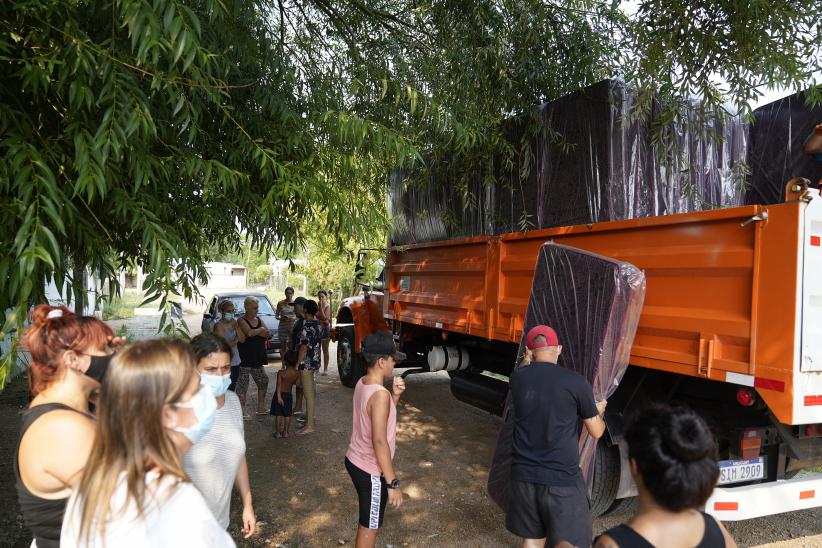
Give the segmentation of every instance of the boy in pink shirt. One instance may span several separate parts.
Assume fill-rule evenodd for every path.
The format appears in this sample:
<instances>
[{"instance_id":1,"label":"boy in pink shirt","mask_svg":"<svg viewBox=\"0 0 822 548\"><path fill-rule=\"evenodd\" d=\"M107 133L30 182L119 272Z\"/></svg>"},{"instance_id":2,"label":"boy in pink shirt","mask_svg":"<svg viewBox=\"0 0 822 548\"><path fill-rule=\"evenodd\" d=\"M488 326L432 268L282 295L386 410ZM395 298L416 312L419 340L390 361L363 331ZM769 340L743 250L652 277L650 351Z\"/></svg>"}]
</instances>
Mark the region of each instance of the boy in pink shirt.
<instances>
[{"instance_id":1,"label":"boy in pink shirt","mask_svg":"<svg viewBox=\"0 0 822 548\"><path fill-rule=\"evenodd\" d=\"M362 345L362 353L368 363L367 372L356 384L353 399L353 425L351 439L345 460L345 465L358 494L359 504L359 525L356 537L356 547L375 547L378 529L382 525L386 501L394 508L399 508L402 502L402 495L392 462L395 451L396 429L396 404L405 389L404 379L393 377L392 393L383 387L384 378L392 377L394 366L407 357L397 350L390 332L378 332L367 335Z\"/></svg>"}]
</instances>

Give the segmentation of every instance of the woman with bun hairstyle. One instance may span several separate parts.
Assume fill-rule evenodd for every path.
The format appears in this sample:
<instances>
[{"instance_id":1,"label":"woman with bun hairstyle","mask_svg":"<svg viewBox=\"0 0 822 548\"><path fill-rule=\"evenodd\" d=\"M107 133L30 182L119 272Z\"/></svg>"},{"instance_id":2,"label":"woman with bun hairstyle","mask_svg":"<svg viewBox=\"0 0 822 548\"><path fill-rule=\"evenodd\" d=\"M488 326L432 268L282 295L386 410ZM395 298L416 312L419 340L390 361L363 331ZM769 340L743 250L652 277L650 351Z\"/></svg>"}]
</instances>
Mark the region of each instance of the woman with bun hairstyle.
<instances>
[{"instance_id":1,"label":"woman with bun hairstyle","mask_svg":"<svg viewBox=\"0 0 822 548\"><path fill-rule=\"evenodd\" d=\"M713 517L699 510L711 495L719 476L715 442L712 434L703 419L689 408L654 406L639 413L626 432L632 476L638 488L639 508L635 516L627 523L608 530L595 541L595 548L669 548L735 548L736 544L722 524Z\"/></svg>"},{"instance_id":2,"label":"woman with bun hairstyle","mask_svg":"<svg viewBox=\"0 0 822 548\"><path fill-rule=\"evenodd\" d=\"M236 486L243 504L242 530L246 539L254 533L256 524L247 464L242 409L238 396L229 390L232 349L228 341L217 335L209 333L203 333L190 340L202 384L211 388L217 402L217 408L213 426L203 438L188 451L183 462L184 469L196 487L200 490L218 522L224 528L228 528L229 522L232 487Z\"/></svg>"},{"instance_id":3,"label":"woman with bun hairstyle","mask_svg":"<svg viewBox=\"0 0 822 548\"><path fill-rule=\"evenodd\" d=\"M209 431L215 416L216 401L210 387L202 386L193 354L187 344L169 340L146 340L132 344L113 358L101 393L95 439L82 479L68 502L61 535L61 548L88 547L142 548L147 546L232 547L234 543L226 531L218 524L200 492L188 479L182 464L184 454Z\"/></svg>"},{"instance_id":4,"label":"woman with bun hairstyle","mask_svg":"<svg viewBox=\"0 0 822 548\"><path fill-rule=\"evenodd\" d=\"M18 500L23 518L34 539L32 545L41 548L57 548L60 543L60 531L66 504L72 488L79 480L86 463L94 438L95 421L89 410L89 403L92 393L99 389L106 366L95 361L109 354L113 332L101 320L77 316L66 308L40 305L33 310L31 324L23 338L32 358L28 373L31 401L27 409L23 411L14 467Z\"/></svg>"}]
</instances>

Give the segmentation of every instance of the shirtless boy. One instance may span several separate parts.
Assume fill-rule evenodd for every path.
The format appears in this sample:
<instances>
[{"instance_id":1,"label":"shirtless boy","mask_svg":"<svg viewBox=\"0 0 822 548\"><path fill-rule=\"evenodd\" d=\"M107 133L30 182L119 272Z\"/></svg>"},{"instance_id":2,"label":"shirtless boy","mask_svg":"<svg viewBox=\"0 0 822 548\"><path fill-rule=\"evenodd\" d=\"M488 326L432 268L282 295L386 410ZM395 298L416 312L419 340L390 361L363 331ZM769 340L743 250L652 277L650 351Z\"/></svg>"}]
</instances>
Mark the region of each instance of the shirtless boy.
<instances>
[{"instance_id":1,"label":"shirtless boy","mask_svg":"<svg viewBox=\"0 0 822 548\"><path fill-rule=\"evenodd\" d=\"M296 368L298 356L295 351L289 351L284 354L283 362L286 366L279 370L276 376L276 394L272 401L272 408L271 413L275 418L273 437L277 438L281 437L285 438L290 437L288 433L290 425L292 412L292 387L300 382L300 373Z\"/></svg>"}]
</instances>

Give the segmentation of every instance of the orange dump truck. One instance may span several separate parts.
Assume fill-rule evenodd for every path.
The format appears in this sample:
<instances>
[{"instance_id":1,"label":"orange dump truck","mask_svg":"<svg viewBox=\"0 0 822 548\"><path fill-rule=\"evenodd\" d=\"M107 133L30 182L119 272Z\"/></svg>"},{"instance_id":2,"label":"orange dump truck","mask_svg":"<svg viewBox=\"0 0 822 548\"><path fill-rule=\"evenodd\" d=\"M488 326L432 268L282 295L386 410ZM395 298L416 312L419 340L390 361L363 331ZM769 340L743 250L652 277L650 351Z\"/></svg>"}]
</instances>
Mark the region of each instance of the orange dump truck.
<instances>
[{"instance_id":1,"label":"orange dump truck","mask_svg":"<svg viewBox=\"0 0 822 548\"><path fill-rule=\"evenodd\" d=\"M647 292L631 354L631 366L607 406L608 433L598 451L592 494L595 514L616 509L635 492L627 469L622 417L648 402L684 403L699 411L712 426L718 440L721 463L721 480L706 509L724 520L742 519L822 505L822 474L795 474L801 469L822 464L822 196L796 180L788 184L786 203L769 206L751 206L418 244L392 248L389 253L383 294L347 299L337 313L338 358L343 382L351 387L364 370L358 351L363 337L375 329L391 329L409 358L406 374L445 370L451 373L454 396L492 411L500 410L522 332L538 251L543 242L552 241L634 264L646 273Z\"/></svg>"}]
</instances>

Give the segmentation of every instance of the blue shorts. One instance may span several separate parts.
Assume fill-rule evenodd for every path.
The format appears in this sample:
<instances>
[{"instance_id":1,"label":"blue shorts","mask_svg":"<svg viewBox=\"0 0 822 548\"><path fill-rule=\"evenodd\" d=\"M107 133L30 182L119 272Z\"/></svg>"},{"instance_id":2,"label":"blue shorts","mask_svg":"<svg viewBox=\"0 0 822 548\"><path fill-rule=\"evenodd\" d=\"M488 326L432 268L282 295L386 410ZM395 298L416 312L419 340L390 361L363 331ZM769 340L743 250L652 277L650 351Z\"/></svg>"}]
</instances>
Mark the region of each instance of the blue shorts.
<instances>
[{"instance_id":1,"label":"blue shorts","mask_svg":"<svg viewBox=\"0 0 822 548\"><path fill-rule=\"evenodd\" d=\"M283 405L278 404L276 393L272 399L272 405L270 413L275 416L288 417L292 416L292 393L282 393Z\"/></svg>"}]
</instances>

